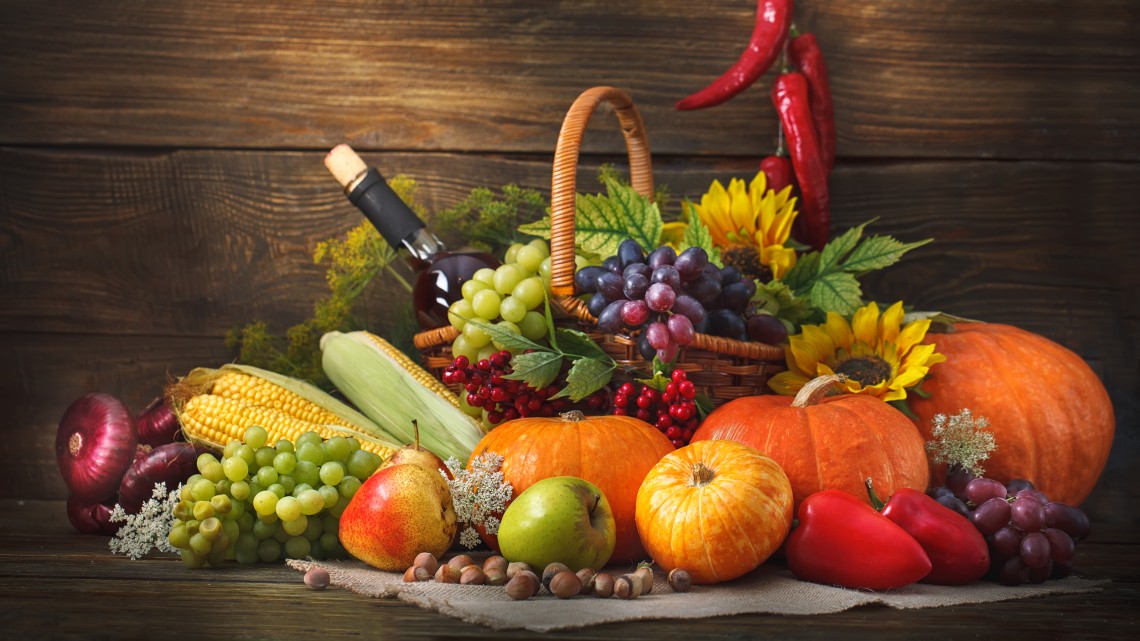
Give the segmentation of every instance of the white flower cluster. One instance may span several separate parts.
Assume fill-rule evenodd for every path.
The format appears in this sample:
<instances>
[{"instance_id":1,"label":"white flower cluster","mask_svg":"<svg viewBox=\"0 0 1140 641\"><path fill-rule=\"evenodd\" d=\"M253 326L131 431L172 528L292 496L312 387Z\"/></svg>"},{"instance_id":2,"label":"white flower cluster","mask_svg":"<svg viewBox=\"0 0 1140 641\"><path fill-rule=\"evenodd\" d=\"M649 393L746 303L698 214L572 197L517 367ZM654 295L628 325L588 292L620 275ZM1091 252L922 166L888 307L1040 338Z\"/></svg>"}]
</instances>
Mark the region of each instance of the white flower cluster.
<instances>
[{"instance_id":1,"label":"white flower cluster","mask_svg":"<svg viewBox=\"0 0 1140 641\"><path fill-rule=\"evenodd\" d=\"M457 458L451 457L445 462L455 479L448 482L454 506L461 529L459 542L469 549L476 547L481 540L474 526L482 524L487 534L497 534L500 519L495 514L501 514L509 503L513 494L513 487L505 479L500 468L505 457L493 452L486 452L471 460L471 471L466 470Z\"/></svg>"},{"instance_id":2,"label":"white flower cluster","mask_svg":"<svg viewBox=\"0 0 1140 641\"><path fill-rule=\"evenodd\" d=\"M179 551L168 542L168 536L174 522L173 512L180 499L182 485L167 493L165 483L160 482L155 485L151 499L145 502L137 514L129 515L117 503L110 516L111 522L125 522L108 544L112 553L123 553L133 560L138 560L156 548L162 552L175 553Z\"/></svg>"},{"instance_id":3,"label":"white flower cluster","mask_svg":"<svg viewBox=\"0 0 1140 641\"><path fill-rule=\"evenodd\" d=\"M991 452L997 447L993 434L985 430L989 425L988 419L981 416L975 418L970 409L964 407L959 414L948 417L944 414L937 414L931 419L933 440L926 444L927 450L933 453L932 462L959 466L970 471L976 476L983 476L984 470L980 463L989 458Z\"/></svg>"}]
</instances>

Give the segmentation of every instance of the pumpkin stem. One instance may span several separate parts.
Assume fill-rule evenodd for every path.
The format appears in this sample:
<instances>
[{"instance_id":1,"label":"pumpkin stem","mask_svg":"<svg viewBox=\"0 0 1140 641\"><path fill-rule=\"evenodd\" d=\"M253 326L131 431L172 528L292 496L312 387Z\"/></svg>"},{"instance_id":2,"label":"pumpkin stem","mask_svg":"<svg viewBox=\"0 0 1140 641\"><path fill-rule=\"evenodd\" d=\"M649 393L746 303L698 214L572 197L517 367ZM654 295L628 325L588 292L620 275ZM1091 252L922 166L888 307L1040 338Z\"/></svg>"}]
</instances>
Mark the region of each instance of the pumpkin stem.
<instances>
[{"instance_id":1,"label":"pumpkin stem","mask_svg":"<svg viewBox=\"0 0 1140 641\"><path fill-rule=\"evenodd\" d=\"M877 495L873 487L873 482L871 478L867 478L865 481L865 485L871 505L877 511L881 512L885 506L885 504Z\"/></svg>"},{"instance_id":2,"label":"pumpkin stem","mask_svg":"<svg viewBox=\"0 0 1140 641\"><path fill-rule=\"evenodd\" d=\"M564 421L569 422L579 422L585 420L585 416L583 412L579 410L571 410L560 414L560 418Z\"/></svg>"},{"instance_id":3,"label":"pumpkin stem","mask_svg":"<svg viewBox=\"0 0 1140 641\"><path fill-rule=\"evenodd\" d=\"M792 406L801 408L811 406L819 403L828 393L834 384L846 382L847 378L844 374L837 374L835 375L827 375L816 377L804 385L799 391L792 402Z\"/></svg>"},{"instance_id":4,"label":"pumpkin stem","mask_svg":"<svg viewBox=\"0 0 1140 641\"><path fill-rule=\"evenodd\" d=\"M701 462L692 464L691 472L692 476L691 480L691 484L695 486L704 486L711 482L715 475L713 470Z\"/></svg>"}]
</instances>

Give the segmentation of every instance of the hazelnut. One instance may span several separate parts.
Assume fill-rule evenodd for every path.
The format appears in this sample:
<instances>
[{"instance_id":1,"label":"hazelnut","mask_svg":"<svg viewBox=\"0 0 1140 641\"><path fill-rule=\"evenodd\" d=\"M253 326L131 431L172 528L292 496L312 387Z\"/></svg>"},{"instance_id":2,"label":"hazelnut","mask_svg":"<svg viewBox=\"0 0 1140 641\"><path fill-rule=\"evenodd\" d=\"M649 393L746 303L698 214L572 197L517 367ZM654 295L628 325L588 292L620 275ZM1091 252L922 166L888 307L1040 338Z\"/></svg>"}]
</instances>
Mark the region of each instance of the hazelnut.
<instances>
[{"instance_id":1,"label":"hazelnut","mask_svg":"<svg viewBox=\"0 0 1140 641\"><path fill-rule=\"evenodd\" d=\"M499 568L491 568L484 571L485 579L487 585L502 586L508 581L504 570Z\"/></svg>"},{"instance_id":2,"label":"hazelnut","mask_svg":"<svg viewBox=\"0 0 1140 641\"><path fill-rule=\"evenodd\" d=\"M549 585L553 577L560 572L571 570L568 566L559 562L552 562L546 566L542 573L541 581L543 586L548 590L550 589Z\"/></svg>"},{"instance_id":3,"label":"hazelnut","mask_svg":"<svg viewBox=\"0 0 1140 641\"><path fill-rule=\"evenodd\" d=\"M668 582L671 588L676 592L686 592L692 587L692 579L689 573L685 569L677 568L670 571L668 575Z\"/></svg>"},{"instance_id":4,"label":"hazelnut","mask_svg":"<svg viewBox=\"0 0 1140 641\"><path fill-rule=\"evenodd\" d=\"M623 599L628 599L637 598L641 593L641 581L639 577L630 574L626 574L616 579L614 583L614 594Z\"/></svg>"},{"instance_id":5,"label":"hazelnut","mask_svg":"<svg viewBox=\"0 0 1140 641\"><path fill-rule=\"evenodd\" d=\"M510 562L507 567L506 572L507 578L510 579L520 572L525 571L533 572L532 566L525 562Z\"/></svg>"},{"instance_id":6,"label":"hazelnut","mask_svg":"<svg viewBox=\"0 0 1140 641\"><path fill-rule=\"evenodd\" d=\"M483 585L485 582L485 575L483 571L479 566L473 564L467 566L461 571L460 580L460 584L465 585Z\"/></svg>"},{"instance_id":7,"label":"hazelnut","mask_svg":"<svg viewBox=\"0 0 1140 641\"><path fill-rule=\"evenodd\" d=\"M594 590L594 580L597 573L593 568L587 567L578 571L577 575L581 583L581 587L580 594L587 595L592 594Z\"/></svg>"},{"instance_id":8,"label":"hazelnut","mask_svg":"<svg viewBox=\"0 0 1140 641\"><path fill-rule=\"evenodd\" d=\"M431 580L432 576L424 567L413 566L408 568L404 574L403 579L404 582L419 582Z\"/></svg>"},{"instance_id":9,"label":"hazelnut","mask_svg":"<svg viewBox=\"0 0 1140 641\"><path fill-rule=\"evenodd\" d=\"M413 567L418 567L423 568L428 572L429 576L434 574L437 570L439 566L439 562L433 554L429 552L422 552L416 556L413 563Z\"/></svg>"},{"instance_id":10,"label":"hazelnut","mask_svg":"<svg viewBox=\"0 0 1140 641\"><path fill-rule=\"evenodd\" d=\"M641 594L644 595L651 593L654 581L654 575L652 570L648 567L640 567L633 573L641 579Z\"/></svg>"},{"instance_id":11,"label":"hazelnut","mask_svg":"<svg viewBox=\"0 0 1140 641\"><path fill-rule=\"evenodd\" d=\"M612 576L606 573L597 573L594 577L593 582L594 594L599 597L607 598L613 595L614 591L614 580Z\"/></svg>"},{"instance_id":12,"label":"hazelnut","mask_svg":"<svg viewBox=\"0 0 1140 641\"><path fill-rule=\"evenodd\" d=\"M501 569L505 575L508 567L508 561L503 557L498 555L494 555L487 558L483 563L482 568L485 572L491 569Z\"/></svg>"},{"instance_id":13,"label":"hazelnut","mask_svg":"<svg viewBox=\"0 0 1140 641\"><path fill-rule=\"evenodd\" d=\"M466 566L474 564L474 561L471 556L465 554L461 554L451 558L448 562L448 564L458 570L460 570Z\"/></svg>"},{"instance_id":14,"label":"hazelnut","mask_svg":"<svg viewBox=\"0 0 1140 641\"><path fill-rule=\"evenodd\" d=\"M540 580L536 574L530 571L521 571L517 576L522 576L527 577L531 580L531 584L533 588L532 596L538 593L542 586Z\"/></svg>"},{"instance_id":15,"label":"hazelnut","mask_svg":"<svg viewBox=\"0 0 1140 641\"><path fill-rule=\"evenodd\" d=\"M317 591L325 589L330 583L330 577L327 571L323 568L317 567L313 567L305 573L303 580L305 585L311 589Z\"/></svg>"},{"instance_id":16,"label":"hazelnut","mask_svg":"<svg viewBox=\"0 0 1140 641\"><path fill-rule=\"evenodd\" d=\"M564 599L570 598L579 594L582 584L577 574L567 569L556 574L552 578L549 583L548 588L553 594L559 598Z\"/></svg>"},{"instance_id":17,"label":"hazelnut","mask_svg":"<svg viewBox=\"0 0 1140 641\"><path fill-rule=\"evenodd\" d=\"M434 576L436 582L443 583L458 583L460 579L460 573L459 569L447 564L439 566Z\"/></svg>"},{"instance_id":18,"label":"hazelnut","mask_svg":"<svg viewBox=\"0 0 1140 641\"><path fill-rule=\"evenodd\" d=\"M532 573L520 573L508 581L505 588L508 595L515 600L524 600L529 598L534 595L537 590L538 582Z\"/></svg>"}]
</instances>

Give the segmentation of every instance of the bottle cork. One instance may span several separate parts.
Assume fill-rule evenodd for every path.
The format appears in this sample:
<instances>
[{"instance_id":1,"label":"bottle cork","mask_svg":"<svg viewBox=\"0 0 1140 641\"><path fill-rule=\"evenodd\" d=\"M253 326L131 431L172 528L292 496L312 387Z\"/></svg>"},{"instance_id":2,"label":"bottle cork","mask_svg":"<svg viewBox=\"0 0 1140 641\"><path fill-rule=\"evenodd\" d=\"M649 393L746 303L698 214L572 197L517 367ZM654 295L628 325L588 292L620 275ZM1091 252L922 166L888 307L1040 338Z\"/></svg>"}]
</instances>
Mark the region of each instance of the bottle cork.
<instances>
[{"instance_id":1,"label":"bottle cork","mask_svg":"<svg viewBox=\"0 0 1140 641\"><path fill-rule=\"evenodd\" d=\"M342 143L334 147L326 156L324 161L325 165L340 185L344 188L346 192L350 192L364 175L368 168L366 164L350 146Z\"/></svg>"}]
</instances>

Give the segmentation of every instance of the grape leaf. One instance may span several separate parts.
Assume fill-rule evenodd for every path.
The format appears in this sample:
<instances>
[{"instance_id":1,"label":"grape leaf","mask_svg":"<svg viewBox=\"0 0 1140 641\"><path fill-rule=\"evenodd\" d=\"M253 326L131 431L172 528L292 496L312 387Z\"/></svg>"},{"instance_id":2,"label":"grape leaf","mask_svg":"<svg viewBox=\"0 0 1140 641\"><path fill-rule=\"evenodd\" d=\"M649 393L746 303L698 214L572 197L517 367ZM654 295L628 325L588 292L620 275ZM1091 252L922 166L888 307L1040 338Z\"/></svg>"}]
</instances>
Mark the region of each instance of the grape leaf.
<instances>
[{"instance_id":1,"label":"grape leaf","mask_svg":"<svg viewBox=\"0 0 1140 641\"><path fill-rule=\"evenodd\" d=\"M579 401L593 393L604 386L611 380L615 366L596 360L588 358L581 358L574 361L566 377L567 385L551 398L568 397L575 402Z\"/></svg>"},{"instance_id":2,"label":"grape leaf","mask_svg":"<svg viewBox=\"0 0 1140 641\"><path fill-rule=\"evenodd\" d=\"M838 269L843 257L850 253L859 242L862 237L863 230L872 220L850 229L845 232L840 236L828 242L820 252L818 275L822 276Z\"/></svg>"},{"instance_id":3,"label":"grape leaf","mask_svg":"<svg viewBox=\"0 0 1140 641\"><path fill-rule=\"evenodd\" d=\"M504 349L515 351L522 351L530 349L539 350L545 350L548 349L526 338L514 331L477 319L465 319L467 323L472 324L481 329L491 336L492 340Z\"/></svg>"},{"instance_id":4,"label":"grape leaf","mask_svg":"<svg viewBox=\"0 0 1140 641\"><path fill-rule=\"evenodd\" d=\"M890 236L875 236L867 239L852 250L842 266L844 270L859 275L875 270L884 268L897 262L908 251L932 242L932 238L910 243L903 243Z\"/></svg>"},{"instance_id":5,"label":"grape leaf","mask_svg":"<svg viewBox=\"0 0 1140 641\"><path fill-rule=\"evenodd\" d=\"M511 360L512 373L503 377L507 379L523 381L532 388L541 389L551 384L557 377L561 369L562 355L556 352L540 351L514 355Z\"/></svg>"},{"instance_id":6,"label":"grape leaf","mask_svg":"<svg viewBox=\"0 0 1140 641\"><path fill-rule=\"evenodd\" d=\"M689 214L688 220L683 239L677 250L681 251L691 247L699 247L705 249L710 261L719 267L723 267L720 255L720 249L715 245L709 229L698 216ZM687 210L692 211L691 206Z\"/></svg>"},{"instance_id":7,"label":"grape leaf","mask_svg":"<svg viewBox=\"0 0 1140 641\"><path fill-rule=\"evenodd\" d=\"M838 271L826 274L817 279L813 284L810 291L810 297L813 305L820 309L836 313L846 317L854 313L862 304L862 294L860 286L855 276L847 272Z\"/></svg>"},{"instance_id":8,"label":"grape leaf","mask_svg":"<svg viewBox=\"0 0 1140 641\"><path fill-rule=\"evenodd\" d=\"M789 272L784 275L782 282L788 286L791 290L797 294L802 295L803 290L807 288L818 274L820 261L820 254L817 252L812 252L799 257L796 263Z\"/></svg>"},{"instance_id":9,"label":"grape leaf","mask_svg":"<svg viewBox=\"0 0 1140 641\"><path fill-rule=\"evenodd\" d=\"M607 360L609 356L587 335L580 331L564 328L557 328L554 332L557 338L557 348L566 355Z\"/></svg>"},{"instance_id":10,"label":"grape leaf","mask_svg":"<svg viewBox=\"0 0 1140 641\"><path fill-rule=\"evenodd\" d=\"M671 382L671 378L667 376L661 371L655 371L653 378L640 378L635 380L661 393L665 392L667 385Z\"/></svg>"},{"instance_id":11,"label":"grape leaf","mask_svg":"<svg viewBox=\"0 0 1140 641\"><path fill-rule=\"evenodd\" d=\"M551 236L551 220L548 215L538 220L519 226L518 231L524 234L538 237L543 239L550 240Z\"/></svg>"}]
</instances>

